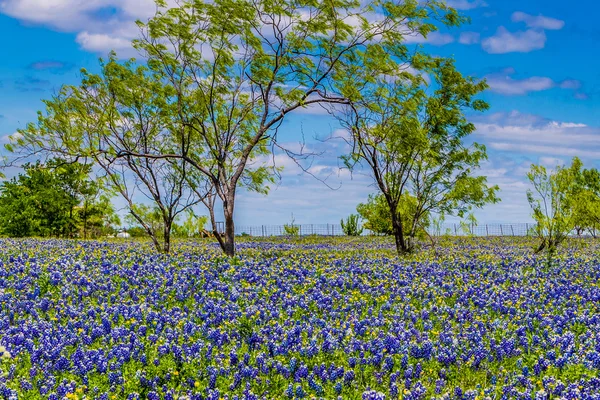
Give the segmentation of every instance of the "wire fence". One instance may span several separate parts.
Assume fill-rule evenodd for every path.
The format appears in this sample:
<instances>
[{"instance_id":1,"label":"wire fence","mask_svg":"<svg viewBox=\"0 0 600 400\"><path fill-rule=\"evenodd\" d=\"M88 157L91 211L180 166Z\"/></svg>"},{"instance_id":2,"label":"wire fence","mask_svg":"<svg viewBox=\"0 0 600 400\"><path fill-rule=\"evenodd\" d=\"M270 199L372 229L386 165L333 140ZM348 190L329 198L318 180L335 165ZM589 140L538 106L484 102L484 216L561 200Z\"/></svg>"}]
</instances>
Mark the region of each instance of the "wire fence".
<instances>
[{"instance_id":1,"label":"wire fence","mask_svg":"<svg viewBox=\"0 0 600 400\"><path fill-rule=\"evenodd\" d=\"M433 236L440 236L444 235L457 236L478 236L482 237L491 236L529 236L535 227L534 223L499 224L451 224L447 223L440 226L432 227L428 228L428 233ZM295 224L293 225L239 225L235 227L235 231L236 235L259 237L280 236L306 236L310 235L327 236L343 236L345 234L340 224ZM371 231L364 229L362 235L373 235Z\"/></svg>"}]
</instances>

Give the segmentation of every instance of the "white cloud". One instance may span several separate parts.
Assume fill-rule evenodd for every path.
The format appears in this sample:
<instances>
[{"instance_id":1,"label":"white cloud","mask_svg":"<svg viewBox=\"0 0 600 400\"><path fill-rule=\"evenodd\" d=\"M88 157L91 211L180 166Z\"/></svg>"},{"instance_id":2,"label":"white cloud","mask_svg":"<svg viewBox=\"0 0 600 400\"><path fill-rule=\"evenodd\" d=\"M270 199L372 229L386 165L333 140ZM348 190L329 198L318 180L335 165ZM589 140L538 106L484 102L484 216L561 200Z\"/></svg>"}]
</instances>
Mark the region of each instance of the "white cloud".
<instances>
[{"instance_id":1,"label":"white cloud","mask_svg":"<svg viewBox=\"0 0 600 400\"><path fill-rule=\"evenodd\" d=\"M537 154L543 156L564 157L580 156L581 158L596 159L600 157L600 128L595 128L579 123L555 121L529 115L524 115L516 111L508 114L498 113L475 121L476 129L475 135L484 141L491 149L509 152L516 154L525 155Z\"/></svg>"},{"instance_id":2,"label":"white cloud","mask_svg":"<svg viewBox=\"0 0 600 400\"><path fill-rule=\"evenodd\" d=\"M566 80L558 83L550 78L537 76L521 79L514 79L510 76L516 72L513 68L509 68L499 73L490 74L485 77L490 87L490 91L506 95L524 95L530 92L542 91L558 87L562 89L572 90L577 89L582 85L578 80Z\"/></svg>"},{"instance_id":3,"label":"white cloud","mask_svg":"<svg viewBox=\"0 0 600 400\"><path fill-rule=\"evenodd\" d=\"M509 32L506 28L501 26L498 29L494 36L487 38L482 41L482 48L487 52L491 54L502 54L514 52L518 52L525 53L544 48L546 41L546 36L544 31L534 29L530 29L526 31Z\"/></svg>"},{"instance_id":4,"label":"white cloud","mask_svg":"<svg viewBox=\"0 0 600 400\"><path fill-rule=\"evenodd\" d=\"M482 41L482 48L487 52L493 54L501 54L513 52L521 52L525 53L544 48L546 41L546 37L545 30L561 30L564 26L564 21L540 15L534 16L521 12L516 12L512 14L512 22L524 22L529 29L525 31L510 32L503 26L499 27L495 35Z\"/></svg>"},{"instance_id":5,"label":"white cloud","mask_svg":"<svg viewBox=\"0 0 600 400\"><path fill-rule=\"evenodd\" d=\"M78 44L80 44L83 49L93 52L104 52L108 49L117 51L119 53L120 50L129 50L131 46L131 41L122 37L115 37L108 34L94 34L86 32L82 32L77 35L76 40Z\"/></svg>"},{"instance_id":6,"label":"white cloud","mask_svg":"<svg viewBox=\"0 0 600 400\"><path fill-rule=\"evenodd\" d=\"M491 90L501 94L514 95L522 95L534 91L542 91L554 87L554 83L550 78L544 77L532 77L520 80L515 80L508 76L501 78L489 78L488 81Z\"/></svg>"},{"instance_id":7,"label":"white cloud","mask_svg":"<svg viewBox=\"0 0 600 400\"><path fill-rule=\"evenodd\" d=\"M524 144L519 144L499 142L491 142L488 147L496 150L500 150L523 153L538 153L552 155L573 157L577 156L583 158L595 159L600 158L600 150L588 150L576 147L560 147L548 145Z\"/></svg>"},{"instance_id":8,"label":"white cloud","mask_svg":"<svg viewBox=\"0 0 600 400\"><path fill-rule=\"evenodd\" d=\"M514 12L511 18L513 22L523 22L530 28L536 28L548 30L559 30L563 28L566 22L554 18L546 17L541 15L537 16L533 16L522 12Z\"/></svg>"},{"instance_id":9,"label":"white cloud","mask_svg":"<svg viewBox=\"0 0 600 400\"><path fill-rule=\"evenodd\" d=\"M480 33L476 32L462 32L460 35L459 39L459 43L467 45L478 44L480 41Z\"/></svg>"},{"instance_id":10,"label":"white cloud","mask_svg":"<svg viewBox=\"0 0 600 400\"><path fill-rule=\"evenodd\" d=\"M472 1L466 0L448 0L447 3L448 6L461 10L468 10L480 7L486 7L487 5L486 1L480 0L476 0Z\"/></svg>"}]
</instances>

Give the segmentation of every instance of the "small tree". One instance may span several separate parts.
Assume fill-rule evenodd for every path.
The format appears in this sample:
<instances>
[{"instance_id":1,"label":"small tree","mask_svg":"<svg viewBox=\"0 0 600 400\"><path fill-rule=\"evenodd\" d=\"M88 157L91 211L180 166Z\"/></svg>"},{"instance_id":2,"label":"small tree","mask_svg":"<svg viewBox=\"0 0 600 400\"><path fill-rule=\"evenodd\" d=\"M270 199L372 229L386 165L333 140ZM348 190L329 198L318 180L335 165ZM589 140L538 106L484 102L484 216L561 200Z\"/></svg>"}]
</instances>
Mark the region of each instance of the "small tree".
<instances>
[{"instance_id":1,"label":"small tree","mask_svg":"<svg viewBox=\"0 0 600 400\"><path fill-rule=\"evenodd\" d=\"M534 189L527 191L527 199L533 211L532 215L536 223L534 234L539 238L540 243L536 250L537 254L546 249L549 261L555 253L558 247L568 236L570 232L574 230L577 222L575 208L578 191L577 186L578 176L580 176L582 164L575 156L570 167L557 166L554 171L549 171L542 165L532 165L527 177Z\"/></svg>"},{"instance_id":2,"label":"small tree","mask_svg":"<svg viewBox=\"0 0 600 400\"><path fill-rule=\"evenodd\" d=\"M179 214L205 200L205 195L199 192L207 186L203 183L204 177L193 170L188 162L181 158L164 156L179 149L182 142L185 147L192 130L174 119L175 111L168 106L166 101L172 93L158 82L146 66L141 66L132 61L118 63L115 54L111 54L107 62L101 62L101 75L95 75L83 70L81 85L64 86L51 100L45 100L46 114L39 113L37 124L30 123L21 133L20 137L7 145L7 150L17 152L21 157L59 155L67 160L85 159L95 166L109 190L125 199L129 213L146 232L159 252L169 253L172 225ZM162 232L158 234L152 225L155 221L145 221L143 216L150 216L135 205L146 200L152 203L151 208L160 215ZM66 184L71 185L70 181L65 179Z\"/></svg>"},{"instance_id":3,"label":"small tree","mask_svg":"<svg viewBox=\"0 0 600 400\"><path fill-rule=\"evenodd\" d=\"M578 175L576 181L574 207L575 229L579 237L586 231L594 237L597 237L597 230L600 226L600 173L596 168L582 170Z\"/></svg>"},{"instance_id":4,"label":"small tree","mask_svg":"<svg viewBox=\"0 0 600 400\"><path fill-rule=\"evenodd\" d=\"M431 75L433 81L428 84L423 77L392 66L387 68L373 64L369 54L362 63L366 69L355 68L351 86L359 82L366 88L351 95L352 104L341 112L334 113L352 135L353 151L344 159L350 169L358 162L368 165L377 186L388 208L398 253L403 254L413 250L417 232L422 229L424 218L430 214L456 215L462 217L473 208L497 201L497 186L489 187L484 176L475 176L475 172L487 155L485 147L476 143L470 146L465 145L464 140L476 127L465 116L466 110L481 111L488 109L487 103L474 97L488 86L485 82L462 76L457 70L453 60L431 57L421 53L412 60L412 65ZM404 221L401 216L403 207L410 218Z\"/></svg>"},{"instance_id":5,"label":"small tree","mask_svg":"<svg viewBox=\"0 0 600 400\"><path fill-rule=\"evenodd\" d=\"M296 225L294 225L295 219L292 213L292 218L290 224L284 224L284 231L285 235L290 236L298 236L300 232L300 226Z\"/></svg>"},{"instance_id":6,"label":"small tree","mask_svg":"<svg viewBox=\"0 0 600 400\"><path fill-rule=\"evenodd\" d=\"M343 231L345 235L350 236L359 236L363 233L363 228L359 226L359 216L355 214L352 214L347 217L346 221L341 220L341 226Z\"/></svg>"}]
</instances>

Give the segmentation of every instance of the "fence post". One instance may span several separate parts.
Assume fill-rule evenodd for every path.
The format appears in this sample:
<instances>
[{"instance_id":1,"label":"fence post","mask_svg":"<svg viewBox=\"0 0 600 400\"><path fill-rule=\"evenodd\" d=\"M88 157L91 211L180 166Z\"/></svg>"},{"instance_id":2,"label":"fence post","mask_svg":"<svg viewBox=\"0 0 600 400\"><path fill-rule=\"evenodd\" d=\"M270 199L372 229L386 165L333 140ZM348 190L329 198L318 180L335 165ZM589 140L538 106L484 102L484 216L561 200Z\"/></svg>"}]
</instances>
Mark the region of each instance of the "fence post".
<instances>
[{"instance_id":1,"label":"fence post","mask_svg":"<svg viewBox=\"0 0 600 400\"><path fill-rule=\"evenodd\" d=\"M511 230L512 236L514 236L514 231L512 223L510 226Z\"/></svg>"},{"instance_id":2,"label":"fence post","mask_svg":"<svg viewBox=\"0 0 600 400\"><path fill-rule=\"evenodd\" d=\"M529 225L530 224L526 223L526 235L524 236L529 236Z\"/></svg>"},{"instance_id":3,"label":"fence post","mask_svg":"<svg viewBox=\"0 0 600 400\"><path fill-rule=\"evenodd\" d=\"M503 230L502 225L501 223L500 226L501 236L505 236L503 234Z\"/></svg>"},{"instance_id":4,"label":"fence post","mask_svg":"<svg viewBox=\"0 0 600 400\"><path fill-rule=\"evenodd\" d=\"M453 224L454 228L455 237L457 235L457 231L456 224Z\"/></svg>"},{"instance_id":5,"label":"fence post","mask_svg":"<svg viewBox=\"0 0 600 400\"><path fill-rule=\"evenodd\" d=\"M486 223L486 236L489 236L488 226Z\"/></svg>"},{"instance_id":6,"label":"fence post","mask_svg":"<svg viewBox=\"0 0 600 400\"><path fill-rule=\"evenodd\" d=\"M312 223L311 226L311 234L314 235L314 227Z\"/></svg>"}]
</instances>

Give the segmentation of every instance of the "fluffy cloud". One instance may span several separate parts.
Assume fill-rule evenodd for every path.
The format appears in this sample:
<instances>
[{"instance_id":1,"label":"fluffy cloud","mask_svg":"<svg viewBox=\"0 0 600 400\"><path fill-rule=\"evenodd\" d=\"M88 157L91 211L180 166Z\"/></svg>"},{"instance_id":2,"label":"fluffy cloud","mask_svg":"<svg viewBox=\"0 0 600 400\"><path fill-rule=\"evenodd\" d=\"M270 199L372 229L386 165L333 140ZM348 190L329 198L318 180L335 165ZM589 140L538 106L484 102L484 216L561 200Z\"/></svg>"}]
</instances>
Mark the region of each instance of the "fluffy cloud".
<instances>
[{"instance_id":1,"label":"fluffy cloud","mask_svg":"<svg viewBox=\"0 0 600 400\"><path fill-rule=\"evenodd\" d=\"M544 48L547 38L544 30L561 30L564 26L564 21L540 15L534 16L521 12L514 12L511 18L513 22L524 22L529 29L525 31L510 32L503 26L499 27L495 35L482 41L482 48L487 52L493 54L501 54L515 52L520 52L525 53Z\"/></svg>"},{"instance_id":2,"label":"fluffy cloud","mask_svg":"<svg viewBox=\"0 0 600 400\"><path fill-rule=\"evenodd\" d=\"M547 39L544 31L532 29L525 31L509 32L505 27L500 26L494 36L487 38L482 41L482 48L487 52L491 54L502 54L514 52L518 52L525 53L544 48Z\"/></svg>"},{"instance_id":3,"label":"fluffy cloud","mask_svg":"<svg viewBox=\"0 0 600 400\"><path fill-rule=\"evenodd\" d=\"M580 88L581 84L579 81L570 79L558 83L547 77L540 77L536 76L522 79L514 79L510 76L516 72L513 68L509 68L499 73L491 74L485 77L490 87L490 91L506 95L524 95L530 92L534 92L546 90L558 87L563 89L574 90Z\"/></svg>"},{"instance_id":4,"label":"fluffy cloud","mask_svg":"<svg viewBox=\"0 0 600 400\"><path fill-rule=\"evenodd\" d=\"M537 28L547 30L559 30L563 28L566 22L554 18L546 17L541 15L537 16L533 16L522 12L516 12L512 14L511 20L514 22L523 22L530 28Z\"/></svg>"},{"instance_id":5,"label":"fluffy cloud","mask_svg":"<svg viewBox=\"0 0 600 400\"><path fill-rule=\"evenodd\" d=\"M498 113L485 117L475 119L476 130L475 135L480 140L482 139L489 148L496 150L509 152L526 156L533 154L542 156L565 157L580 156L581 158L596 159L600 157L600 128L592 127L579 123L556 121L514 111L510 113Z\"/></svg>"},{"instance_id":6,"label":"fluffy cloud","mask_svg":"<svg viewBox=\"0 0 600 400\"><path fill-rule=\"evenodd\" d=\"M83 49L94 52L104 52L110 49L121 53L124 50L129 51L131 47L131 40L122 37L114 36L107 34L96 34L85 32L77 34L76 40L78 44L80 44Z\"/></svg>"},{"instance_id":7,"label":"fluffy cloud","mask_svg":"<svg viewBox=\"0 0 600 400\"><path fill-rule=\"evenodd\" d=\"M155 0L29 0L0 0L0 12L26 22L48 25L54 28L66 31L75 31L96 28L105 22L105 18L100 18L99 15L110 15L110 20L133 21L137 19L146 19L153 15L156 10ZM175 4L171 0L169 4Z\"/></svg>"}]
</instances>

